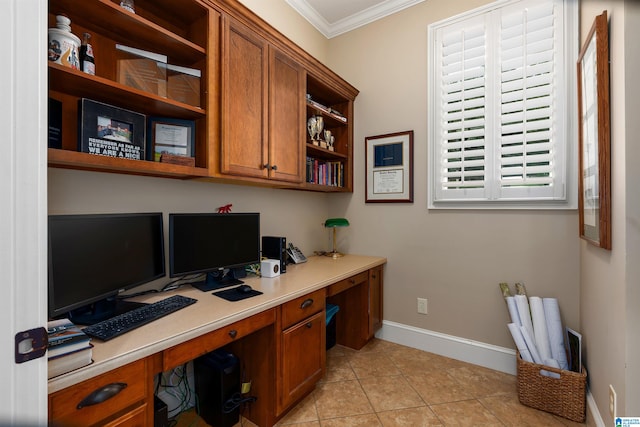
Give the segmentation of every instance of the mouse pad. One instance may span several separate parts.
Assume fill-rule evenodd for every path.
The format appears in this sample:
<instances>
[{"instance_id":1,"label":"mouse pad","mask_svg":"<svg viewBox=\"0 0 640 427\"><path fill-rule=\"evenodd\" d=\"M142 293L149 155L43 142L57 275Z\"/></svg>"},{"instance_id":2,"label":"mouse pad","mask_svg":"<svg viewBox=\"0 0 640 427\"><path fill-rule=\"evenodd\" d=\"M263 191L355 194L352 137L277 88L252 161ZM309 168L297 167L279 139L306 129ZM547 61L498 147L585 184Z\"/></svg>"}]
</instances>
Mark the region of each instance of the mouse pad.
<instances>
[{"instance_id":1,"label":"mouse pad","mask_svg":"<svg viewBox=\"0 0 640 427\"><path fill-rule=\"evenodd\" d=\"M247 293L242 293L237 290L237 287L231 289L220 291L212 293L212 294L227 300L230 301L237 301L248 298L258 295L262 295L262 292L256 290L252 290Z\"/></svg>"}]
</instances>

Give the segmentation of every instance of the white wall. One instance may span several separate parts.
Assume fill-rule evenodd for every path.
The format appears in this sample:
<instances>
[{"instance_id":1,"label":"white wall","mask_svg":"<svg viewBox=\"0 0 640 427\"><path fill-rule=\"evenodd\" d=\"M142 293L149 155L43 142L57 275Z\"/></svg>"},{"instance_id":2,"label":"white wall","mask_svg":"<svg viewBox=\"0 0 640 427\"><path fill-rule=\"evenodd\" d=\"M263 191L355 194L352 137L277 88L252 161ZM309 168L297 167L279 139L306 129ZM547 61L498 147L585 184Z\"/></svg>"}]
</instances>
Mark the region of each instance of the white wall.
<instances>
[{"instance_id":1,"label":"white wall","mask_svg":"<svg viewBox=\"0 0 640 427\"><path fill-rule=\"evenodd\" d=\"M232 212L261 212L261 235L287 236L288 240L300 246L303 252L312 254L314 250L330 250L330 243L327 232L322 225L328 214L327 199L325 194L210 183L104 173L77 171L49 168L49 214L71 213L144 212L215 212L218 207L232 203ZM167 226L167 219L165 214L165 229Z\"/></svg>"},{"instance_id":2,"label":"white wall","mask_svg":"<svg viewBox=\"0 0 640 427\"><path fill-rule=\"evenodd\" d=\"M640 194L637 188L640 177L636 162L640 153L637 142L640 125L636 119L640 110L640 92L632 76L637 76L640 66L637 44L640 34L640 8L635 1L598 1L584 0L581 4L581 40L584 41L596 15L607 9L609 20L611 134L612 206L612 251L604 251L583 242L580 246L581 262L581 314L583 335L585 339L585 360L590 372L590 389L607 425L614 424L608 413L608 389L611 384L617 392L618 416L636 416L640 411L640 372L637 354L640 348L637 326L640 320L636 309L640 303L640 268L638 261L640 254Z\"/></svg>"},{"instance_id":3,"label":"white wall","mask_svg":"<svg viewBox=\"0 0 640 427\"><path fill-rule=\"evenodd\" d=\"M331 199L331 214L343 214L350 219L348 251L382 255L389 259L385 281L385 319L403 324L513 349L513 342L507 330L508 314L498 286L498 282L523 282L531 295L559 298L563 318L568 326L579 329L579 251L577 211L431 211L427 209L427 28L430 24L489 2L485 0L458 2L446 0L429 0L391 16L330 40L329 66L360 90L355 106L354 191L353 196L341 195ZM370 136L414 129L414 204L364 204L364 138ZM425 297L429 300L427 316L417 314L416 297Z\"/></svg>"}]
</instances>

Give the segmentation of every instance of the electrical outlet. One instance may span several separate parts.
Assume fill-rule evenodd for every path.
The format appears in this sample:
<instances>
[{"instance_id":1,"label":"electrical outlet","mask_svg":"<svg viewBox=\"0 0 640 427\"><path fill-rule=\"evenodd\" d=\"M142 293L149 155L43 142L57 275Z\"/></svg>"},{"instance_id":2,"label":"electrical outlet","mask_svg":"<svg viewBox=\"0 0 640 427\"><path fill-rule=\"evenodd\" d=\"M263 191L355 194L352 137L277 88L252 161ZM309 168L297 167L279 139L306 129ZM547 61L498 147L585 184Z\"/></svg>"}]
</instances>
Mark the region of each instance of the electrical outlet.
<instances>
[{"instance_id":1,"label":"electrical outlet","mask_svg":"<svg viewBox=\"0 0 640 427\"><path fill-rule=\"evenodd\" d=\"M609 412L611 417L614 418L617 411L616 393L612 385L609 385Z\"/></svg>"},{"instance_id":2,"label":"electrical outlet","mask_svg":"<svg viewBox=\"0 0 640 427\"><path fill-rule=\"evenodd\" d=\"M427 299L425 298L418 298L417 301L418 313L421 314L427 314Z\"/></svg>"}]
</instances>

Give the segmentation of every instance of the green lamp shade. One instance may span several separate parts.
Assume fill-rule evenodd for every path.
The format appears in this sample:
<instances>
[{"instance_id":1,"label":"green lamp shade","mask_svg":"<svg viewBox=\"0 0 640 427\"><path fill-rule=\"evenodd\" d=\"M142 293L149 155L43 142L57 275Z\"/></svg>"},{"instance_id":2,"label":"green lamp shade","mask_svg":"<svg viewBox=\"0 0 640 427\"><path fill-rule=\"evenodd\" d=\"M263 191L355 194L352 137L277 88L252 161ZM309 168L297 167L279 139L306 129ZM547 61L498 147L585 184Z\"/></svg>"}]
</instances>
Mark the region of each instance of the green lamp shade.
<instances>
[{"instance_id":1,"label":"green lamp shade","mask_svg":"<svg viewBox=\"0 0 640 427\"><path fill-rule=\"evenodd\" d=\"M335 227L343 227L348 226L350 225L347 219L343 218L330 218L325 221L324 225L326 228Z\"/></svg>"}]
</instances>

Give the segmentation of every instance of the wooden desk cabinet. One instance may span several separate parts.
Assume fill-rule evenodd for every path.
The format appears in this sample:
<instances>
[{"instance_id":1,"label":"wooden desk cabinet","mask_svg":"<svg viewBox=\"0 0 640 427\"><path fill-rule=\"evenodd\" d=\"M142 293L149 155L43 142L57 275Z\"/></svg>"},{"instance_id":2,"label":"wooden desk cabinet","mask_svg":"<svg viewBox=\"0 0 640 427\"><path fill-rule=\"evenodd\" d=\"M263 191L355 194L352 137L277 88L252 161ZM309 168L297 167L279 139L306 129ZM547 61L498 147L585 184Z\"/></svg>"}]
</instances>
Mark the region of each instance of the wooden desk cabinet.
<instances>
[{"instance_id":1,"label":"wooden desk cabinet","mask_svg":"<svg viewBox=\"0 0 640 427\"><path fill-rule=\"evenodd\" d=\"M157 374L188 362L210 351L223 347L239 357L244 381L253 383L250 394L258 398L244 409L242 415L261 427L273 426L294 405L310 393L326 371L326 337L325 304L330 302L339 306L336 325L337 343L358 350L372 338L382 322L382 286L383 264L369 269L227 325L152 354L130 363L50 394L49 399L49 419L51 424L69 426L148 426L153 424L154 378ZM119 390L112 396L92 405L79 404L90 394L108 389Z\"/></svg>"},{"instance_id":2,"label":"wooden desk cabinet","mask_svg":"<svg viewBox=\"0 0 640 427\"><path fill-rule=\"evenodd\" d=\"M147 426L153 423L153 395L152 356L126 365L53 394L49 396L49 419L57 425L85 427L94 425L125 426ZM95 396L97 401L89 402L91 396Z\"/></svg>"},{"instance_id":3,"label":"wooden desk cabinet","mask_svg":"<svg viewBox=\"0 0 640 427\"><path fill-rule=\"evenodd\" d=\"M293 403L313 390L314 386L323 377L325 370L325 288L306 295L281 305L278 323L277 356L277 404L276 411L277 415L283 414Z\"/></svg>"}]
</instances>

